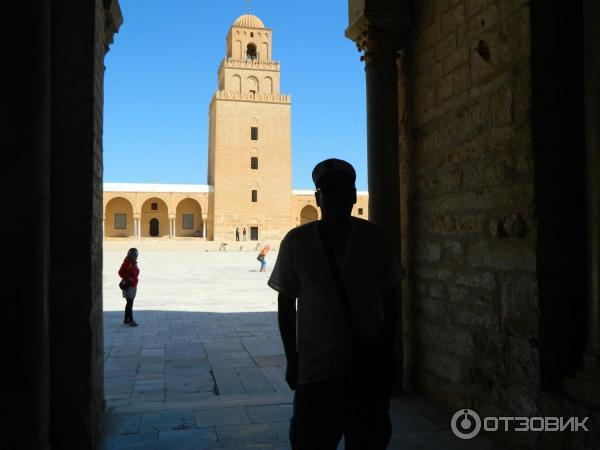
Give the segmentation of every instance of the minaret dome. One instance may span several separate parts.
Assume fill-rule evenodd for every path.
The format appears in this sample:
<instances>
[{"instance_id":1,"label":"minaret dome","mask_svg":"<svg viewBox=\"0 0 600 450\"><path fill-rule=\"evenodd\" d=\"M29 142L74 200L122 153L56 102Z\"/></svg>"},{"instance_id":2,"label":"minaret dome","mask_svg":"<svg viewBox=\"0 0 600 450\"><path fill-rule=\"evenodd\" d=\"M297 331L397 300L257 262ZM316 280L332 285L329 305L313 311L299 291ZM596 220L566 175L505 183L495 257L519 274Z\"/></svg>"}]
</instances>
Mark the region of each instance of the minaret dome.
<instances>
[{"instance_id":1,"label":"minaret dome","mask_svg":"<svg viewBox=\"0 0 600 450\"><path fill-rule=\"evenodd\" d=\"M264 24L261 19L256 16L252 14L244 14L236 19L232 26L236 27L253 28L265 28Z\"/></svg>"}]
</instances>

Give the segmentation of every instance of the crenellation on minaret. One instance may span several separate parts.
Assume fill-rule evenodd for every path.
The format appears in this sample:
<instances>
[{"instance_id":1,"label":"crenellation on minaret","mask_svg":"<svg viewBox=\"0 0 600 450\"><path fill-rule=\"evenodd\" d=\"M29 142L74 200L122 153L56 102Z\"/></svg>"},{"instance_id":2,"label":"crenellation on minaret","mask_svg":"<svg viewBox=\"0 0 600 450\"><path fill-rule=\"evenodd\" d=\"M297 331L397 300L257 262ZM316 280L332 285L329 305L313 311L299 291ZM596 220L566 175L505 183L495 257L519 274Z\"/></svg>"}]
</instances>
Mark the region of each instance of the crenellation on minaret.
<instances>
[{"instance_id":1,"label":"crenellation on minaret","mask_svg":"<svg viewBox=\"0 0 600 450\"><path fill-rule=\"evenodd\" d=\"M290 104L291 102L291 95L271 94L262 93L260 94L255 94L244 92L235 92L223 90L219 90L215 92L212 102L216 99L221 100L229 100L253 102L277 103Z\"/></svg>"},{"instance_id":2,"label":"crenellation on minaret","mask_svg":"<svg viewBox=\"0 0 600 450\"><path fill-rule=\"evenodd\" d=\"M249 60L238 60L231 58L225 58L221 63L218 73L218 88L223 91L272 94L280 94L280 63L271 61Z\"/></svg>"}]
</instances>

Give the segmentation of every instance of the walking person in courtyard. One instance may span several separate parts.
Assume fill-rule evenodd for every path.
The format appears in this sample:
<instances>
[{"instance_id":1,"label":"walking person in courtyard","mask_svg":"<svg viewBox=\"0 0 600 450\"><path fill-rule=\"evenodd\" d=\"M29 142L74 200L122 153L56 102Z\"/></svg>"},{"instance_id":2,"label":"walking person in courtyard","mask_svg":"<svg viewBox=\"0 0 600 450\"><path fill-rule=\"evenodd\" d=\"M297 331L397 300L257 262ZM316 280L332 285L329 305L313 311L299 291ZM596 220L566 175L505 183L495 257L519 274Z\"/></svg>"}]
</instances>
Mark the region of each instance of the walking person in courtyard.
<instances>
[{"instance_id":1,"label":"walking person in courtyard","mask_svg":"<svg viewBox=\"0 0 600 450\"><path fill-rule=\"evenodd\" d=\"M137 323L134 321L132 312L134 299L135 299L140 271L137 263L138 251L136 248L130 248L118 272L119 275L122 279L119 286L122 290L122 294L126 301L124 324L132 326L137 326Z\"/></svg>"},{"instance_id":2,"label":"walking person in courtyard","mask_svg":"<svg viewBox=\"0 0 600 450\"><path fill-rule=\"evenodd\" d=\"M236 228L235 233L236 242L237 241L239 241L240 234L239 233L239 228Z\"/></svg>"},{"instance_id":3,"label":"walking person in courtyard","mask_svg":"<svg viewBox=\"0 0 600 450\"><path fill-rule=\"evenodd\" d=\"M259 272L265 272L267 264L266 257L266 256L270 249L270 247L267 243L260 252L257 257L257 259L261 264Z\"/></svg>"},{"instance_id":4,"label":"walking person in courtyard","mask_svg":"<svg viewBox=\"0 0 600 450\"><path fill-rule=\"evenodd\" d=\"M291 389L295 391L293 416L290 426L290 441L293 450L335 450L343 434L346 447L355 450L384 450L391 440L391 425L388 411L394 376L392 351L400 281L404 275L397 261L385 228L377 224L351 216L352 207L356 203L355 170L348 162L337 159L329 159L318 163L311 174L316 187L315 197L323 218L290 230L281 243L277 260L267 284L278 292L278 321L287 361L286 380Z\"/></svg>"},{"instance_id":5,"label":"walking person in courtyard","mask_svg":"<svg viewBox=\"0 0 600 450\"><path fill-rule=\"evenodd\" d=\"M244 227L243 230L243 241L246 241L246 233L247 235L246 227Z\"/></svg>"}]
</instances>

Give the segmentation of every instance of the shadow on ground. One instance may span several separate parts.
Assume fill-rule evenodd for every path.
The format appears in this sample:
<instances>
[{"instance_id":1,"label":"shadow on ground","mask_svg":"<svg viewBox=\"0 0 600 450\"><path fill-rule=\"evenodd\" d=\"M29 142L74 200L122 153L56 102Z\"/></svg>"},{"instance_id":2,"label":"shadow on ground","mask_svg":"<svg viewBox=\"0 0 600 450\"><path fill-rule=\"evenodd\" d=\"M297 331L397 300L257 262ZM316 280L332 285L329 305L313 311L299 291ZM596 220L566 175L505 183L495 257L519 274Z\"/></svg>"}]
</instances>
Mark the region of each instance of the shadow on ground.
<instances>
[{"instance_id":1,"label":"shadow on ground","mask_svg":"<svg viewBox=\"0 0 600 450\"><path fill-rule=\"evenodd\" d=\"M105 357L104 362L107 411L100 449L128 450L247 449L288 449L288 430L292 409L292 393L284 381L285 359L277 325L276 313L272 311L230 313L134 310L137 327L123 325L123 312L104 312ZM449 429L450 416L417 397L393 398L391 413L393 429L392 449L502 449L497 445L481 436L469 441L463 441L453 436Z\"/></svg>"}]
</instances>

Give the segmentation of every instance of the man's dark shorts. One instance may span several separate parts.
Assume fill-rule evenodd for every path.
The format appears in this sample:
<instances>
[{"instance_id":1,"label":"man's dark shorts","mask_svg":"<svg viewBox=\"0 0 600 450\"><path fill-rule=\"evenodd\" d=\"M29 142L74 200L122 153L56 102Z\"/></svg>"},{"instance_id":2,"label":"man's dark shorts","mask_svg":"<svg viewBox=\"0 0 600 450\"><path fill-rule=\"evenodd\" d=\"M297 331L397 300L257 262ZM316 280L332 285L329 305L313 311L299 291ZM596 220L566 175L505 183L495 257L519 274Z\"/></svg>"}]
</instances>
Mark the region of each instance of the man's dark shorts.
<instances>
[{"instance_id":1,"label":"man's dark shorts","mask_svg":"<svg viewBox=\"0 0 600 450\"><path fill-rule=\"evenodd\" d=\"M296 388L294 400L294 415L290 428L290 440L293 450L335 450L344 433L345 448L349 450L384 450L389 443L391 435L391 425L389 416L390 392L377 377L363 374L360 378L351 379L345 375L322 381L300 385Z\"/></svg>"}]
</instances>

